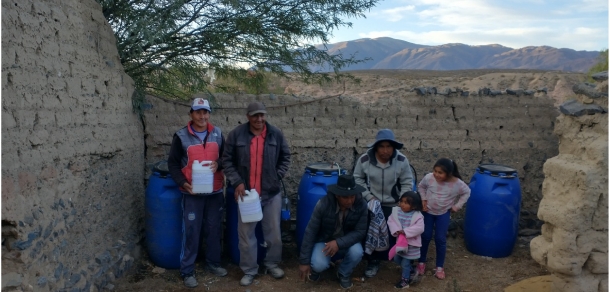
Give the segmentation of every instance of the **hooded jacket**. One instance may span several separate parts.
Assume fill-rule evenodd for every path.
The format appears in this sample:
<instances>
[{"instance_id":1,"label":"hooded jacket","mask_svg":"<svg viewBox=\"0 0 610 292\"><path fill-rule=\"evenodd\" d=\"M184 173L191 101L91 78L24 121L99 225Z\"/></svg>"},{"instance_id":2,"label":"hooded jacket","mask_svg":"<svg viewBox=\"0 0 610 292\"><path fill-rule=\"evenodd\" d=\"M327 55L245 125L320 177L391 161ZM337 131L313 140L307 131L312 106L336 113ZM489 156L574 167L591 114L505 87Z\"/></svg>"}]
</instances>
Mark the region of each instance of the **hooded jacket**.
<instances>
[{"instance_id":1,"label":"hooded jacket","mask_svg":"<svg viewBox=\"0 0 610 292\"><path fill-rule=\"evenodd\" d=\"M399 151L395 149L389 161L389 167L385 168L380 168L372 147L367 152L360 157L357 162L353 173L356 183L366 188L366 192L363 192L363 197L368 201L374 198L380 201L383 207L390 207L397 206L401 194L413 188L413 175L407 157ZM400 187L400 191L395 190L391 190L396 187Z\"/></svg>"}]
</instances>

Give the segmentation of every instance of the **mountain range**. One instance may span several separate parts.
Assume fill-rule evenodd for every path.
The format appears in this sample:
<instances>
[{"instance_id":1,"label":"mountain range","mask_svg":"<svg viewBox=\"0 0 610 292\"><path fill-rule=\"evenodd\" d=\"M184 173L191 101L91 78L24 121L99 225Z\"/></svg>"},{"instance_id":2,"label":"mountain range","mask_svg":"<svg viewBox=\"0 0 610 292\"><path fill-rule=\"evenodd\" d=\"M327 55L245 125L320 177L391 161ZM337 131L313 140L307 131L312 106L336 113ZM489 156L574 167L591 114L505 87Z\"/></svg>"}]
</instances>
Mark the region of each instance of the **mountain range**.
<instances>
[{"instance_id":1,"label":"mountain range","mask_svg":"<svg viewBox=\"0 0 610 292\"><path fill-rule=\"evenodd\" d=\"M453 43L436 46L421 45L387 37L373 38L367 38L331 44L327 44L326 48L330 54L342 54L346 56L354 55L356 59L370 59L361 63L351 65L343 70L398 69L447 70L476 69L526 69L557 70L571 72L587 72L592 66L598 62L600 51L578 51L571 49L546 46L531 46L515 49L496 44L474 46L458 43Z\"/></svg>"}]
</instances>

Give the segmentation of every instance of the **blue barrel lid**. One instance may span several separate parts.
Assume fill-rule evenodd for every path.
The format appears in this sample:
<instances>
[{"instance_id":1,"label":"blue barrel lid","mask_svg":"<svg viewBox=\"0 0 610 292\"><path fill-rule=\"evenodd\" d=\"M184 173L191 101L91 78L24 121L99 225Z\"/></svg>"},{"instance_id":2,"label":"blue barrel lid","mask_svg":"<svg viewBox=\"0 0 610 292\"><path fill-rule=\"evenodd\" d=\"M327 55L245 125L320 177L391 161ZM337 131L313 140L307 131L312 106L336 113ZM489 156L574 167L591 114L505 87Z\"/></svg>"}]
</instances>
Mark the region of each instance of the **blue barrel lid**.
<instances>
[{"instance_id":1,"label":"blue barrel lid","mask_svg":"<svg viewBox=\"0 0 610 292\"><path fill-rule=\"evenodd\" d=\"M499 164L479 164L478 168L480 172L488 172L492 174L493 175L498 175L502 174L507 175L513 175L517 173L517 170L508 166Z\"/></svg>"},{"instance_id":2,"label":"blue barrel lid","mask_svg":"<svg viewBox=\"0 0 610 292\"><path fill-rule=\"evenodd\" d=\"M162 160L154 164L152 171L158 173L162 176L167 176L169 175L169 171L168 164L166 160Z\"/></svg>"},{"instance_id":3,"label":"blue barrel lid","mask_svg":"<svg viewBox=\"0 0 610 292\"><path fill-rule=\"evenodd\" d=\"M332 175L333 172L338 174L339 170L338 164L334 164L326 162L319 162L317 163L312 163L307 165L306 170L313 174L316 174L317 172L321 172L325 175Z\"/></svg>"}]
</instances>

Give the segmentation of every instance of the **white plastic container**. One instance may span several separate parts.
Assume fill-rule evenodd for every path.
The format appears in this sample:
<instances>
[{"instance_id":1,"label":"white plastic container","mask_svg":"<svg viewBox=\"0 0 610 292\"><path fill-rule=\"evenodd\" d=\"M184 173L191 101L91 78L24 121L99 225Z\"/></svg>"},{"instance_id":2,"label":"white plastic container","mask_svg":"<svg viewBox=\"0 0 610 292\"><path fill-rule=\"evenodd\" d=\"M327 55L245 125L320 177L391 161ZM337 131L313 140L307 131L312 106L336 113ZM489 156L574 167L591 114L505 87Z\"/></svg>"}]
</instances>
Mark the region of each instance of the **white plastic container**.
<instances>
[{"instance_id":1,"label":"white plastic container","mask_svg":"<svg viewBox=\"0 0 610 292\"><path fill-rule=\"evenodd\" d=\"M243 223L256 222L260 221L263 217L260 199L259 195L255 189L251 189L250 191L245 191L246 195L243 197L243 201L240 199L238 199L238 203L241 219Z\"/></svg>"},{"instance_id":2,"label":"white plastic container","mask_svg":"<svg viewBox=\"0 0 610 292\"><path fill-rule=\"evenodd\" d=\"M212 162L213 161L201 161L195 160L192 165L192 192L196 194L208 194L213 192L214 175L210 167Z\"/></svg>"}]
</instances>

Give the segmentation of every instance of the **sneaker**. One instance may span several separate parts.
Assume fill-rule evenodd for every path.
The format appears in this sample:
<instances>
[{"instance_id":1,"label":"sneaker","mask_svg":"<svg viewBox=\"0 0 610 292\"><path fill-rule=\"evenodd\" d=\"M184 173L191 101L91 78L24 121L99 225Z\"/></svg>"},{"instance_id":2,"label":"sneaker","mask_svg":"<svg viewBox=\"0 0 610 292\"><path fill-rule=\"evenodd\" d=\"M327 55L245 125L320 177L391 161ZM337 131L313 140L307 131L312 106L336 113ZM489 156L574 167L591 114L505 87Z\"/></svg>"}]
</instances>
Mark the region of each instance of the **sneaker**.
<instances>
[{"instance_id":1,"label":"sneaker","mask_svg":"<svg viewBox=\"0 0 610 292\"><path fill-rule=\"evenodd\" d=\"M402 279L398 282L396 284L394 287L399 289L408 288L409 288L409 279L401 278Z\"/></svg>"},{"instance_id":2,"label":"sneaker","mask_svg":"<svg viewBox=\"0 0 610 292\"><path fill-rule=\"evenodd\" d=\"M339 280L340 284L340 285L343 289L347 289L352 287L353 285L352 281L350 277L345 277L338 273L337 271L336 275Z\"/></svg>"},{"instance_id":3,"label":"sneaker","mask_svg":"<svg viewBox=\"0 0 610 292\"><path fill-rule=\"evenodd\" d=\"M309 281L313 282L317 282L320 279L321 275L322 274L312 271L311 272L308 277Z\"/></svg>"},{"instance_id":4,"label":"sneaker","mask_svg":"<svg viewBox=\"0 0 610 292\"><path fill-rule=\"evenodd\" d=\"M243 286L248 286L252 284L255 276L253 275L245 274L240 281L240 285Z\"/></svg>"},{"instance_id":5,"label":"sneaker","mask_svg":"<svg viewBox=\"0 0 610 292\"><path fill-rule=\"evenodd\" d=\"M379 268L379 260L372 260L368 262L366 269L364 273L365 277L370 278L374 277L378 272Z\"/></svg>"},{"instance_id":6,"label":"sneaker","mask_svg":"<svg viewBox=\"0 0 610 292\"><path fill-rule=\"evenodd\" d=\"M219 265L210 263L207 263L205 267L205 270L213 274L214 275L219 277L223 277L227 275L227 270L223 268Z\"/></svg>"},{"instance_id":7,"label":"sneaker","mask_svg":"<svg viewBox=\"0 0 610 292\"><path fill-rule=\"evenodd\" d=\"M271 274L273 278L278 279L279 279L283 278L285 274L283 270L280 268L276 266L277 267L270 268L266 268L265 274Z\"/></svg>"},{"instance_id":8,"label":"sneaker","mask_svg":"<svg viewBox=\"0 0 610 292\"><path fill-rule=\"evenodd\" d=\"M426 274L425 273L425 269L426 267L425 263L418 263L417 268L417 274L422 275Z\"/></svg>"},{"instance_id":9,"label":"sneaker","mask_svg":"<svg viewBox=\"0 0 610 292\"><path fill-rule=\"evenodd\" d=\"M445 275L444 268L440 267L437 267L434 275L435 277L441 280L445 279Z\"/></svg>"},{"instance_id":10,"label":"sneaker","mask_svg":"<svg viewBox=\"0 0 610 292\"><path fill-rule=\"evenodd\" d=\"M184 278L184 285L189 288L194 288L198 286L198 283L195 277L191 275Z\"/></svg>"}]
</instances>

